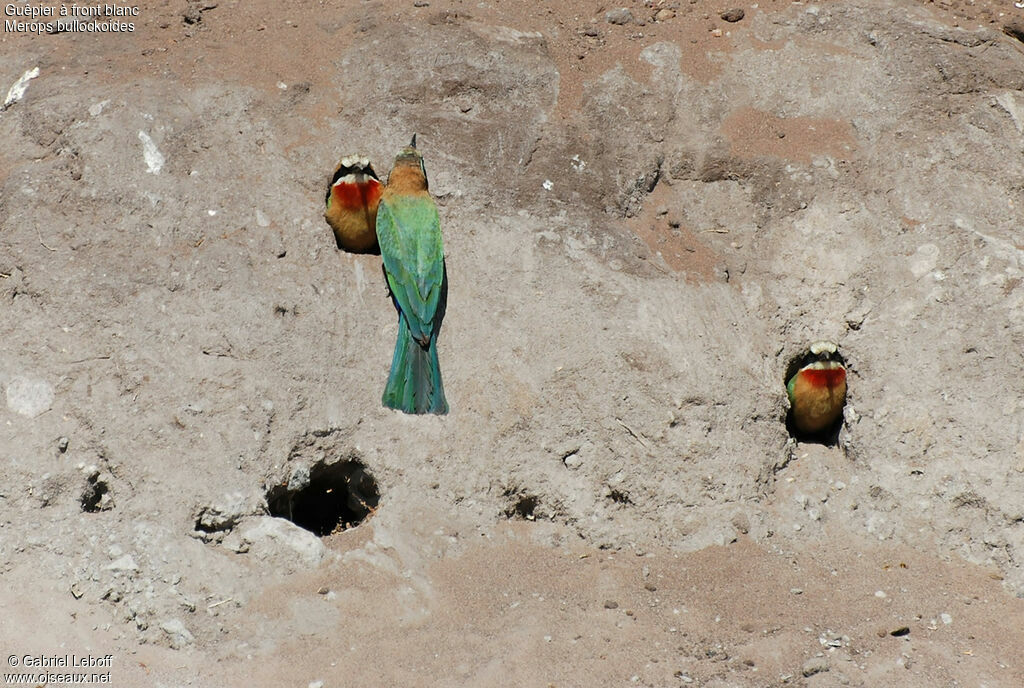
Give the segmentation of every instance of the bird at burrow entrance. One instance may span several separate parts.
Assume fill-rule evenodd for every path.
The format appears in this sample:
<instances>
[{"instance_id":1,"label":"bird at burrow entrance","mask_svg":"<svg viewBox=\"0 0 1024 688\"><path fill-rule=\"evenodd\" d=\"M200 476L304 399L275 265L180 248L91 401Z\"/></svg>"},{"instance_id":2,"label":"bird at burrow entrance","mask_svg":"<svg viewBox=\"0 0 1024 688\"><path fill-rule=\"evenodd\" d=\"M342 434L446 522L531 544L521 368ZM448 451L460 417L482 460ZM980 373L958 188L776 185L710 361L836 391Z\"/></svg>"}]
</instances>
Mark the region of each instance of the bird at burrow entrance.
<instances>
[{"instance_id":1,"label":"bird at burrow entrance","mask_svg":"<svg viewBox=\"0 0 1024 688\"><path fill-rule=\"evenodd\" d=\"M447 278L438 210L430 194L423 158L417 149L415 134L411 143L398 154L381 195L376 216L376 233L383 262L383 270L391 298L398 313L398 333L390 372L382 398L384 406L412 414L446 414L449 408L444 393L437 351L437 340L446 308Z\"/></svg>"},{"instance_id":2,"label":"bird at burrow entrance","mask_svg":"<svg viewBox=\"0 0 1024 688\"><path fill-rule=\"evenodd\" d=\"M841 416L847 392L846 369L835 343L820 341L811 345L799 368L787 381L787 391L791 407L791 418L793 425L798 432L810 436L823 434L833 429Z\"/></svg>"},{"instance_id":3,"label":"bird at burrow entrance","mask_svg":"<svg viewBox=\"0 0 1024 688\"><path fill-rule=\"evenodd\" d=\"M375 225L378 206L383 187L367 158L355 155L342 158L333 175L326 197L325 218L333 230L338 247L349 251L363 253L377 251L377 240Z\"/></svg>"}]
</instances>

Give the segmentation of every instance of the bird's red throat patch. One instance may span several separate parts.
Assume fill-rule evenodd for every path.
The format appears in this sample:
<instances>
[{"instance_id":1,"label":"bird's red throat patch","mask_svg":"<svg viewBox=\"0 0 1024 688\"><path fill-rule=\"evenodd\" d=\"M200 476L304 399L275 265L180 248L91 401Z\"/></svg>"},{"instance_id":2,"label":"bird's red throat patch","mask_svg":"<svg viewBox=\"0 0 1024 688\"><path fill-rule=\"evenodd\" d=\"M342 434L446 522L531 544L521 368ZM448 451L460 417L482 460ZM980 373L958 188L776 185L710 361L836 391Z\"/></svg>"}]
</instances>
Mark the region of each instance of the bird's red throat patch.
<instances>
[{"instance_id":1,"label":"bird's red throat patch","mask_svg":"<svg viewBox=\"0 0 1024 688\"><path fill-rule=\"evenodd\" d=\"M375 207L379 201L382 190L382 184L377 180L364 174L348 174L338 180L332 187L332 198L344 208L351 210L359 210Z\"/></svg>"},{"instance_id":2,"label":"bird's red throat patch","mask_svg":"<svg viewBox=\"0 0 1024 688\"><path fill-rule=\"evenodd\" d=\"M841 365L835 362L826 364L829 367L820 367L808 366L800 371L801 376L805 379L806 383L815 388L837 388L845 383L846 375L846 369Z\"/></svg>"}]
</instances>

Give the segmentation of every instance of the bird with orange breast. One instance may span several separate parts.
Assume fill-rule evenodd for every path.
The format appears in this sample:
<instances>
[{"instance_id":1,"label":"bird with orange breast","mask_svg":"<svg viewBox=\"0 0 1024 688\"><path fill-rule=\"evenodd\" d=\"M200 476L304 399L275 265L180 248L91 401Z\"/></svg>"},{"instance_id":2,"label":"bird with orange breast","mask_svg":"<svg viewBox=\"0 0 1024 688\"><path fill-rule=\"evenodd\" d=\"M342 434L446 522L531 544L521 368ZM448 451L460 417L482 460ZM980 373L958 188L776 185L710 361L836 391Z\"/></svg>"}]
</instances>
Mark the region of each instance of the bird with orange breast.
<instances>
[{"instance_id":1,"label":"bird with orange breast","mask_svg":"<svg viewBox=\"0 0 1024 688\"><path fill-rule=\"evenodd\" d=\"M791 407L790 416L796 430L806 435L818 435L831 431L841 417L847 392L846 369L834 343L826 341L820 341L812 344L800 367L787 382L787 391Z\"/></svg>"},{"instance_id":2,"label":"bird with orange breast","mask_svg":"<svg viewBox=\"0 0 1024 688\"><path fill-rule=\"evenodd\" d=\"M383 188L367 157L354 155L342 158L333 175L326 197L325 218L333 231L339 248L358 253L375 252L378 245L375 226L378 206Z\"/></svg>"}]
</instances>

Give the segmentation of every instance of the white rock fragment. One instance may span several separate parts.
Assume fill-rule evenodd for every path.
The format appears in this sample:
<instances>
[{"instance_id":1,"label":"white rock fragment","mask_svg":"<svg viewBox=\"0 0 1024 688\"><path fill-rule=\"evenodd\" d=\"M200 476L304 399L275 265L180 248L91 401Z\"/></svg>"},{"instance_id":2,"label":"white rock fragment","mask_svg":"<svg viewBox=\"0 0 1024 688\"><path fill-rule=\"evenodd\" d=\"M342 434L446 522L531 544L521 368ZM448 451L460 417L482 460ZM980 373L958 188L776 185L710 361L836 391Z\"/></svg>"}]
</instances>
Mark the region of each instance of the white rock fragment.
<instances>
[{"instance_id":1,"label":"white rock fragment","mask_svg":"<svg viewBox=\"0 0 1024 688\"><path fill-rule=\"evenodd\" d=\"M101 114L106 105L110 103L109 99L94 104L89 107L88 111L91 116L95 117Z\"/></svg>"},{"instance_id":2,"label":"white rock fragment","mask_svg":"<svg viewBox=\"0 0 1024 688\"><path fill-rule=\"evenodd\" d=\"M943 624L947 625L951 624L953 620L951 615L947 613L941 613L940 618Z\"/></svg>"},{"instance_id":3,"label":"white rock fragment","mask_svg":"<svg viewBox=\"0 0 1024 688\"><path fill-rule=\"evenodd\" d=\"M138 133L138 137L143 146L143 154L144 160L147 166L147 172L154 174L159 174L164 164L165 160L164 156L158 149L155 143L149 135L141 129Z\"/></svg>"},{"instance_id":4,"label":"white rock fragment","mask_svg":"<svg viewBox=\"0 0 1024 688\"><path fill-rule=\"evenodd\" d=\"M53 387L45 381L40 379L33 379L19 376L12 379L8 385L6 391L7 406L10 411L33 419L51 408L55 396Z\"/></svg>"},{"instance_id":5,"label":"white rock fragment","mask_svg":"<svg viewBox=\"0 0 1024 688\"><path fill-rule=\"evenodd\" d=\"M118 572L126 572L137 571L138 567L133 557L129 554L123 554L106 566L107 570Z\"/></svg>"},{"instance_id":6,"label":"white rock fragment","mask_svg":"<svg viewBox=\"0 0 1024 688\"><path fill-rule=\"evenodd\" d=\"M0 109L5 110L11 105L21 100L27 90L29 81L39 76L40 72L39 68L35 67L27 71L11 86L6 95L3 105Z\"/></svg>"},{"instance_id":7,"label":"white rock fragment","mask_svg":"<svg viewBox=\"0 0 1024 688\"><path fill-rule=\"evenodd\" d=\"M172 648L177 649L190 645L194 642L194 637L181 620L176 618L164 621L160 625L161 630L167 634Z\"/></svg>"},{"instance_id":8,"label":"white rock fragment","mask_svg":"<svg viewBox=\"0 0 1024 688\"><path fill-rule=\"evenodd\" d=\"M258 556L286 550L285 554L291 557L297 557L304 565L317 566L327 553L322 541L312 533L284 519L267 516L263 516L253 520L251 525L244 528L241 533L242 540L251 544L250 551Z\"/></svg>"},{"instance_id":9,"label":"white rock fragment","mask_svg":"<svg viewBox=\"0 0 1024 688\"><path fill-rule=\"evenodd\" d=\"M1011 117L1018 132L1024 134L1024 103L1019 103L1012 92L1005 92L995 97L996 103L1002 107Z\"/></svg>"},{"instance_id":10,"label":"white rock fragment","mask_svg":"<svg viewBox=\"0 0 1024 688\"><path fill-rule=\"evenodd\" d=\"M928 243L919 247L910 260L910 269L914 277L918 278L931 271L935 268L939 255L939 248L934 244Z\"/></svg>"},{"instance_id":11,"label":"white rock fragment","mask_svg":"<svg viewBox=\"0 0 1024 688\"><path fill-rule=\"evenodd\" d=\"M553 183L551 180L545 179L545 180L542 184L543 188L548 191L551 191L553 188Z\"/></svg>"}]
</instances>

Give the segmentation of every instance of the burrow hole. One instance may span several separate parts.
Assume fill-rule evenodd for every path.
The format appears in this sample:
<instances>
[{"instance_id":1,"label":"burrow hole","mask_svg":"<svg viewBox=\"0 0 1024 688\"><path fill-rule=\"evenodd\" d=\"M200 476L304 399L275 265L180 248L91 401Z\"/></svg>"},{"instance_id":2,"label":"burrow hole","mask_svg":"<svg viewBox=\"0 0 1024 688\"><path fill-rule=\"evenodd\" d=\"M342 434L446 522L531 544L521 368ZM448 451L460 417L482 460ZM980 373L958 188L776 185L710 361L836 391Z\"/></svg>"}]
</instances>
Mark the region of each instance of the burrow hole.
<instances>
[{"instance_id":1,"label":"burrow hole","mask_svg":"<svg viewBox=\"0 0 1024 688\"><path fill-rule=\"evenodd\" d=\"M108 484L97 475L93 475L88 478L87 484L80 497L80 503L83 511L89 513L94 513L110 509L113 505Z\"/></svg>"},{"instance_id":2,"label":"burrow hole","mask_svg":"<svg viewBox=\"0 0 1024 688\"><path fill-rule=\"evenodd\" d=\"M628 493L617 489L611 489L608 495L608 499L615 503L626 505L632 505L633 503Z\"/></svg>"},{"instance_id":3,"label":"burrow hole","mask_svg":"<svg viewBox=\"0 0 1024 688\"><path fill-rule=\"evenodd\" d=\"M536 519L535 511L539 504L539 500L535 495L506 493L506 496L514 498L504 513L507 518L519 518L532 521Z\"/></svg>"},{"instance_id":4,"label":"burrow hole","mask_svg":"<svg viewBox=\"0 0 1024 688\"><path fill-rule=\"evenodd\" d=\"M793 418L793 410L791 406L787 413L785 421L787 431L790 437L800 442L821 444L825 446L833 447L838 445L840 432L843 426L844 418L842 412L832 425L824 430L814 433L805 433L797 428ZM793 357L788 364L782 386L787 386L790 379L805 365L814 359L809 354L805 353ZM836 359L845 366L845 361L842 356L837 354Z\"/></svg>"},{"instance_id":5,"label":"burrow hole","mask_svg":"<svg viewBox=\"0 0 1024 688\"><path fill-rule=\"evenodd\" d=\"M310 469L308 483L293 486L289 484L274 486L267 493L269 515L286 519L321 537L345 530L360 524L376 509L379 501L379 491L376 481L363 464L355 459L330 464L320 461Z\"/></svg>"}]
</instances>

